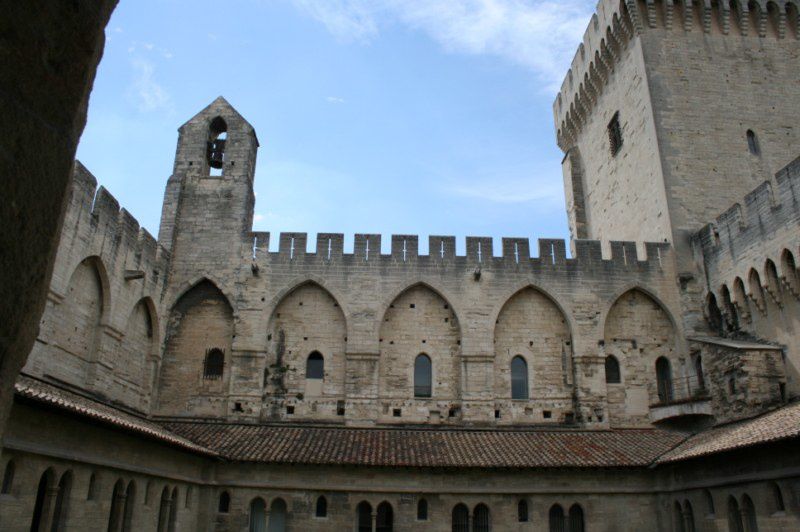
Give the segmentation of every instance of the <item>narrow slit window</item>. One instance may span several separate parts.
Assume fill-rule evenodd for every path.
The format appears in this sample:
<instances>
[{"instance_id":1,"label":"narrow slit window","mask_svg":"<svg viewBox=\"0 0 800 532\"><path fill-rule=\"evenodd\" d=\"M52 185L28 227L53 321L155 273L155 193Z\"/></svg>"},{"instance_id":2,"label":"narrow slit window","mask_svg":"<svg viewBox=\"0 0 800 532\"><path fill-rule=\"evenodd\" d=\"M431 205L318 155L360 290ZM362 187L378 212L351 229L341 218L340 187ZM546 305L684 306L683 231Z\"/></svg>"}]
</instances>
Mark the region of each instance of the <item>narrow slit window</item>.
<instances>
[{"instance_id":1,"label":"narrow slit window","mask_svg":"<svg viewBox=\"0 0 800 532\"><path fill-rule=\"evenodd\" d=\"M616 112L607 126L611 156L616 156L622 148L623 143L623 139L621 127L619 120L619 112Z\"/></svg>"},{"instance_id":2,"label":"narrow slit window","mask_svg":"<svg viewBox=\"0 0 800 532\"><path fill-rule=\"evenodd\" d=\"M746 137L747 135L747 140L748 148L751 154L755 156L760 156L760 148L757 136L753 130L747 130Z\"/></svg>"},{"instance_id":3,"label":"narrow slit window","mask_svg":"<svg viewBox=\"0 0 800 532\"><path fill-rule=\"evenodd\" d=\"M416 357L414 368L414 396L420 398L428 398L432 396L432 366L431 359L425 354L421 354Z\"/></svg>"}]
</instances>

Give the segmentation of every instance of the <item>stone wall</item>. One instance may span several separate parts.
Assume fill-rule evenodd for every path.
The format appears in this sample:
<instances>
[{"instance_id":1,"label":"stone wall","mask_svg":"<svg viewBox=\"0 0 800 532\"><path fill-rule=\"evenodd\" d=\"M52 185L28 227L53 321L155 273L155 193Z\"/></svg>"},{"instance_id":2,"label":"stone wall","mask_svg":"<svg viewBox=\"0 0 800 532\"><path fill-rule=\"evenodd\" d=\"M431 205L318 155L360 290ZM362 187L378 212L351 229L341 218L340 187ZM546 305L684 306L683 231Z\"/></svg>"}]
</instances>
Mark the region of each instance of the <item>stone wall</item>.
<instances>
[{"instance_id":1,"label":"stone wall","mask_svg":"<svg viewBox=\"0 0 800 532\"><path fill-rule=\"evenodd\" d=\"M96 179L77 161L73 173L73 183L58 246L46 308L40 323L40 332L24 370L28 374L57 380L142 411L149 410L153 381L161 354L160 350L163 327L160 317L161 299L168 273L169 255L155 240L103 187L97 189Z\"/></svg>"},{"instance_id":2,"label":"stone wall","mask_svg":"<svg viewBox=\"0 0 800 532\"><path fill-rule=\"evenodd\" d=\"M773 182L765 182L693 236L693 243L697 263L703 267L711 295L707 298L705 314L713 326L725 334L744 332L784 348L789 394L794 396L800 393L800 346L798 342L798 320L800 316L800 287L796 259L800 254L800 209L797 204L800 191L800 161L795 161L777 174Z\"/></svg>"},{"instance_id":3,"label":"stone wall","mask_svg":"<svg viewBox=\"0 0 800 532\"><path fill-rule=\"evenodd\" d=\"M566 514L577 505L582 511L586 530L671 532L682 529L674 522L674 503L690 507L694 530L727 530L727 505L731 496L740 503L749 497L760 531L794 530L800 523L800 477L793 473L798 466L795 440L740 452L649 468L588 469L555 468L524 470L381 468L258 464L225 462L188 453L128 433L103 427L28 404L17 404L12 414L4 456L0 466L4 476L10 462L15 470L6 493L0 494L0 525L4 531L30 531L40 481L43 476L51 483L42 497L48 516L60 516L61 530L109 530L132 530L245 532L255 515L269 521L274 530L354 530L358 505L367 502L373 519L380 504L391 505L393 530L452 531L453 509L463 503L473 520L479 505L487 507L492 531L550 531L551 510L558 504ZM428 519L417 520L417 506L423 498L428 504ZM315 515L318 497L324 497L328 508L324 516ZM528 521L519 521L519 502L528 506ZM260 499L267 511L256 514L251 504ZM223 492L230 498L227 507L219 508ZM782 507L774 494L778 487ZM276 527L280 519L286 528Z\"/></svg>"}]
</instances>

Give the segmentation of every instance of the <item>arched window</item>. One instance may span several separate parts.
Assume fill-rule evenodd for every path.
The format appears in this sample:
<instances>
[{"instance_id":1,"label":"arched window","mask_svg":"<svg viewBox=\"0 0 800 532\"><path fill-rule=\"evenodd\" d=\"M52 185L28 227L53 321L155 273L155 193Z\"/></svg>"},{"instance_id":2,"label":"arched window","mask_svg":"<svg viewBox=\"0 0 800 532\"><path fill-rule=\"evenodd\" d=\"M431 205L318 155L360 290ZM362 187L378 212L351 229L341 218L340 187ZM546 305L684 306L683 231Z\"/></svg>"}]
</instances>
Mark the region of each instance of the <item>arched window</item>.
<instances>
[{"instance_id":1,"label":"arched window","mask_svg":"<svg viewBox=\"0 0 800 532\"><path fill-rule=\"evenodd\" d=\"M316 501L315 516L319 518L323 518L327 517L327 499L323 496L319 496Z\"/></svg>"},{"instance_id":2,"label":"arched window","mask_svg":"<svg viewBox=\"0 0 800 532\"><path fill-rule=\"evenodd\" d=\"M522 356L516 355L511 362L511 377L512 399L529 399L528 373L528 368L527 363Z\"/></svg>"},{"instance_id":3,"label":"arched window","mask_svg":"<svg viewBox=\"0 0 800 532\"><path fill-rule=\"evenodd\" d=\"M565 515L563 509L559 504L555 504L550 508L549 513L549 532L565 532Z\"/></svg>"},{"instance_id":4,"label":"arched window","mask_svg":"<svg viewBox=\"0 0 800 532\"><path fill-rule=\"evenodd\" d=\"M714 500L710 490L706 489L702 492L704 493L704 497L706 504L706 510L708 516L713 516L716 514Z\"/></svg>"},{"instance_id":5,"label":"arched window","mask_svg":"<svg viewBox=\"0 0 800 532\"><path fill-rule=\"evenodd\" d=\"M251 501L250 505L249 520L249 532L266 532L266 503L262 498L258 497Z\"/></svg>"},{"instance_id":6,"label":"arched window","mask_svg":"<svg viewBox=\"0 0 800 532\"><path fill-rule=\"evenodd\" d=\"M742 518L746 525L747 532L758 532L758 527L755 508L751 498L746 493L742 498Z\"/></svg>"},{"instance_id":7,"label":"arched window","mask_svg":"<svg viewBox=\"0 0 800 532\"><path fill-rule=\"evenodd\" d=\"M157 525L157 532L165 532L168 528L168 521L170 513L170 498L169 487L165 486L162 491L162 494L160 500Z\"/></svg>"},{"instance_id":8,"label":"arched window","mask_svg":"<svg viewBox=\"0 0 800 532\"><path fill-rule=\"evenodd\" d=\"M428 504L427 500L423 498L418 501L417 508L417 520L423 521L428 519Z\"/></svg>"},{"instance_id":9,"label":"arched window","mask_svg":"<svg viewBox=\"0 0 800 532\"><path fill-rule=\"evenodd\" d=\"M38 485L31 524L30 531L39 531L47 498L50 497L49 491L54 481L54 474L52 470L48 468L42 475Z\"/></svg>"},{"instance_id":10,"label":"arched window","mask_svg":"<svg viewBox=\"0 0 800 532\"><path fill-rule=\"evenodd\" d=\"M569 532L584 532L585 528L584 521L584 516L583 511L581 506L577 504L573 504L569 511Z\"/></svg>"},{"instance_id":11,"label":"arched window","mask_svg":"<svg viewBox=\"0 0 800 532\"><path fill-rule=\"evenodd\" d=\"M94 500L96 496L96 474L92 473L89 479L87 493L87 500Z\"/></svg>"},{"instance_id":12,"label":"arched window","mask_svg":"<svg viewBox=\"0 0 800 532\"><path fill-rule=\"evenodd\" d=\"M752 155L759 156L760 154L760 148L758 140L756 135L753 130L747 130L746 134L748 147L749 150Z\"/></svg>"},{"instance_id":13,"label":"arched window","mask_svg":"<svg viewBox=\"0 0 800 532\"><path fill-rule=\"evenodd\" d=\"M793 254L788 250L783 250L781 258L781 269L782 277L792 291L796 294L800 293L800 279L798 279L798 273L796 263Z\"/></svg>"},{"instance_id":14,"label":"arched window","mask_svg":"<svg viewBox=\"0 0 800 532\"><path fill-rule=\"evenodd\" d=\"M772 260L768 259L765 264L766 287L772 297L779 301L780 300L781 288L776 265Z\"/></svg>"},{"instance_id":15,"label":"arched window","mask_svg":"<svg viewBox=\"0 0 800 532\"><path fill-rule=\"evenodd\" d=\"M230 496L227 491L223 491L219 496L218 507L218 513L228 513L230 508Z\"/></svg>"},{"instance_id":16,"label":"arched window","mask_svg":"<svg viewBox=\"0 0 800 532\"><path fill-rule=\"evenodd\" d=\"M687 500L684 500L683 510L683 515L685 524L686 532L695 532L695 526L693 510L691 503Z\"/></svg>"},{"instance_id":17,"label":"arched window","mask_svg":"<svg viewBox=\"0 0 800 532\"><path fill-rule=\"evenodd\" d=\"M617 359L614 355L608 355L605 360L605 375L606 383L613 384L619 384L621 381L620 368L619 363Z\"/></svg>"},{"instance_id":18,"label":"arched window","mask_svg":"<svg viewBox=\"0 0 800 532\"><path fill-rule=\"evenodd\" d=\"M659 357L656 361L657 393L660 403L664 404L672 401L673 397L673 387L670 361L664 357Z\"/></svg>"},{"instance_id":19,"label":"arched window","mask_svg":"<svg viewBox=\"0 0 800 532\"><path fill-rule=\"evenodd\" d=\"M227 125L221 117L216 117L211 122L209 130L209 139L207 145L207 162L209 167L210 175L222 175L225 159L225 148L227 137Z\"/></svg>"},{"instance_id":20,"label":"arched window","mask_svg":"<svg viewBox=\"0 0 800 532\"><path fill-rule=\"evenodd\" d=\"M308 356L306 364L306 379L324 379L324 358L319 352L315 351Z\"/></svg>"},{"instance_id":21,"label":"arched window","mask_svg":"<svg viewBox=\"0 0 800 532\"><path fill-rule=\"evenodd\" d=\"M463 504L459 503L452 509L452 532L469 532L469 509Z\"/></svg>"},{"instance_id":22,"label":"arched window","mask_svg":"<svg viewBox=\"0 0 800 532\"><path fill-rule=\"evenodd\" d=\"M749 306L743 280L739 277L734 278L733 291L736 307L743 317L747 318L749 314Z\"/></svg>"},{"instance_id":23,"label":"arched window","mask_svg":"<svg viewBox=\"0 0 800 532\"><path fill-rule=\"evenodd\" d=\"M485 504L481 503L475 507L473 517L473 532L490 532L490 515L489 508Z\"/></svg>"},{"instance_id":24,"label":"arched window","mask_svg":"<svg viewBox=\"0 0 800 532\"><path fill-rule=\"evenodd\" d=\"M726 285L721 286L721 295L723 302L723 307L727 316L727 321L731 330L738 330L739 326L738 312L732 300L730 291Z\"/></svg>"},{"instance_id":25,"label":"arched window","mask_svg":"<svg viewBox=\"0 0 800 532\"><path fill-rule=\"evenodd\" d=\"M372 509L370 504L363 500L357 507L356 511L357 515L357 532L372 532Z\"/></svg>"},{"instance_id":26,"label":"arched window","mask_svg":"<svg viewBox=\"0 0 800 532\"><path fill-rule=\"evenodd\" d=\"M393 510L391 506L388 502L384 501L378 505L377 509L376 524L376 532L392 532L393 528Z\"/></svg>"},{"instance_id":27,"label":"arched window","mask_svg":"<svg viewBox=\"0 0 800 532\"><path fill-rule=\"evenodd\" d=\"M6 464L3 477L2 486L0 493L5 494L11 493L15 472L15 463L13 460L9 460Z\"/></svg>"},{"instance_id":28,"label":"arched window","mask_svg":"<svg viewBox=\"0 0 800 532\"><path fill-rule=\"evenodd\" d=\"M271 532L285 532L286 528L287 512L287 504L282 498L278 498L272 501L270 508L270 513L268 531Z\"/></svg>"},{"instance_id":29,"label":"arched window","mask_svg":"<svg viewBox=\"0 0 800 532\"><path fill-rule=\"evenodd\" d=\"M681 505L678 501L675 501L673 507L673 530L676 532L686 532L684 525L683 516Z\"/></svg>"},{"instance_id":30,"label":"arched window","mask_svg":"<svg viewBox=\"0 0 800 532\"><path fill-rule=\"evenodd\" d=\"M748 283L751 295L758 308L763 309L765 304L762 284L760 280L760 276L755 269L751 269L748 278Z\"/></svg>"},{"instance_id":31,"label":"arched window","mask_svg":"<svg viewBox=\"0 0 800 532\"><path fill-rule=\"evenodd\" d=\"M414 396L421 398L428 398L432 396L432 365L430 357L423 353L418 355L415 360L414 367Z\"/></svg>"},{"instance_id":32,"label":"arched window","mask_svg":"<svg viewBox=\"0 0 800 532\"><path fill-rule=\"evenodd\" d=\"M527 501L523 499L518 501L518 522L528 522L529 518L528 505Z\"/></svg>"},{"instance_id":33,"label":"arched window","mask_svg":"<svg viewBox=\"0 0 800 532\"><path fill-rule=\"evenodd\" d=\"M702 357L699 353L694 356L693 360L695 372L696 382L696 388L699 392L705 390L705 384L703 368L702 361Z\"/></svg>"},{"instance_id":34,"label":"arched window","mask_svg":"<svg viewBox=\"0 0 800 532\"><path fill-rule=\"evenodd\" d=\"M722 314L717 302L716 297L713 293L709 293L707 299L707 319L710 327L713 331L721 334L723 331L723 325Z\"/></svg>"},{"instance_id":35,"label":"arched window","mask_svg":"<svg viewBox=\"0 0 800 532\"><path fill-rule=\"evenodd\" d=\"M728 500L728 528L729 532L744 532L744 529L738 503L734 497L730 496Z\"/></svg>"},{"instance_id":36,"label":"arched window","mask_svg":"<svg viewBox=\"0 0 800 532\"><path fill-rule=\"evenodd\" d=\"M212 348L207 350L204 365L204 379L213 380L222 378L224 367L224 351L218 348Z\"/></svg>"},{"instance_id":37,"label":"arched window","mask_svg":"<svg viewBox=\"0 0 800 532\"><path fill-rule=\"evenodd\" d=\"M111 497L111 503L108 522L108 532L115 532L121 528L125 498L125 485L122 479L119 479L114 486Z\"/></svg>"},{"instance_id":38,"label":"arched window","mask_svg":"<svg viewBox=\"0 0 800 532\"><path fill-rule=\"evenodd\" d=\"M123 511L123 519L122 532L131 532L133 529L132 524L136 499L136 489L135 482L132 480L128 483L125 495Z\"/></svg>"},{"instance_id":39,"label":"arched window","mask_svg":"<svg viewBox=\"0 0 800 532\"><path fill-rule=\"evenodd\" d=\"M782 492L778 484L774 482L770 482L770 489L772 493L773 502L773 506L772 513L781 512L785 512L786 509Z\"/></svg>"},{"instance_id":40,"label":"arched window","mask_svg":"<svg viewBox=\"0 0 800 532\"><path fill-rule=\"evenodd\" d=\"M64 529L69 509L70 494L71 490L73 476L71 470L63 473L59 482L58 487L53 514L52 527L53 532L61 531Z\"/></svg>"},{"instance_id":41,"label":"arched window","mask_svg":"<svg viewBox=\"0 0 800 532\"><path fill-rule=\"evenodd\" d=\"M169 532L174 532L178 525L178 502L180 499L178 492L178 488L172 488L172 497L169 502Z\"/></svg>"}]
</instances>

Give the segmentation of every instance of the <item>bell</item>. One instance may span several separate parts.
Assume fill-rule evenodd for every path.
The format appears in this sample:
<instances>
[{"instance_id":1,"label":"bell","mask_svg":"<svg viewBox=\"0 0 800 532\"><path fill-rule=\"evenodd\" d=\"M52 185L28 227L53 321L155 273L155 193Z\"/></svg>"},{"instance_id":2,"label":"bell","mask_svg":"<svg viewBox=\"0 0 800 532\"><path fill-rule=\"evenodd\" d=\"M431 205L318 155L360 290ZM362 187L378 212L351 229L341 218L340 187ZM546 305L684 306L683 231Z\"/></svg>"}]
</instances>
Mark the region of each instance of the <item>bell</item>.
<instances>
[{"instance_id":1,"label":"bell","mask_svg":"<svg viewBox=\"0 0 800 532\"><path fill-rule=\"evenodd\" d=\"M213 168L219 169L223 168L224 159L225 139L216 139L208 142L208 149L207 147L209 165Z\"/></svg>"}]
</instances>

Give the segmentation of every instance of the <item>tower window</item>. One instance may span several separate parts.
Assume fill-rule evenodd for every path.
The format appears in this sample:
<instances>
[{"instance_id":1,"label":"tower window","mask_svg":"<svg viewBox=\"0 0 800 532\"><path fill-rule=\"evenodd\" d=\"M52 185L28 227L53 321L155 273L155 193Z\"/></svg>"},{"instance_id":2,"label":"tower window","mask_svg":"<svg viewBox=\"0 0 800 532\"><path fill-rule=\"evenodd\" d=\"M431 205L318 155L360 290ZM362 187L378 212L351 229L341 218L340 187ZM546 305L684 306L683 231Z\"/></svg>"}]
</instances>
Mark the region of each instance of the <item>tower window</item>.
<instances>
[{"instance_id":1,"label":"tower window","mask_svg":"<svg viewBox=\"0 0 800 532\"><path fill-rule=\"evenodd\" d=\"M211 175L221 175L225 160L225 148L227 137L227 125L221 117L217 117L212 120L209 130L209 139L207 143L207 154L206 152L207 161Z\"/></svg>"},{"instance_id":2,"label":"tower window","mask_svg":"<svg viewBox=\"0 0 800 532\"><path fill-rule=\"evenodd\" d=\"M216 347L211 349L207 350L204 365L204 371L203 375L204 379L211 380L219 379L222 377L224 368L224 352Z\"/></svg>"},{"instance_id":3,"label":"tower window","mask_svg":"<svg viewBox=\"0 0 800 532\"><path fill-rule=\"evenodd\" d=\"M622 132L619 120L619 112L616 112L607 126L611 156L616 156L623 144Z\"/></svg>"},{"instance_id":4,"label":"tower window","mask_svg":"<svg viewBox=\"0 0 800 532\"><path fill-rule=\"evenodd\" d=\"M746 134L747 138L748 147L751 154L756 156L760 156L760 148L757 136L756 135L753 130L747 130Z\"/></svg>"}]
</instances>

